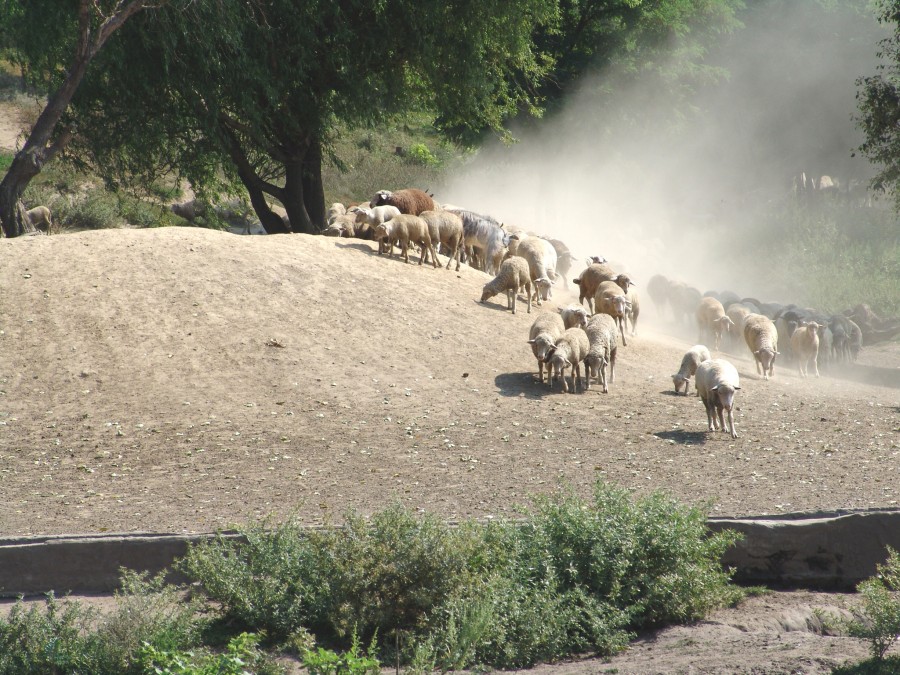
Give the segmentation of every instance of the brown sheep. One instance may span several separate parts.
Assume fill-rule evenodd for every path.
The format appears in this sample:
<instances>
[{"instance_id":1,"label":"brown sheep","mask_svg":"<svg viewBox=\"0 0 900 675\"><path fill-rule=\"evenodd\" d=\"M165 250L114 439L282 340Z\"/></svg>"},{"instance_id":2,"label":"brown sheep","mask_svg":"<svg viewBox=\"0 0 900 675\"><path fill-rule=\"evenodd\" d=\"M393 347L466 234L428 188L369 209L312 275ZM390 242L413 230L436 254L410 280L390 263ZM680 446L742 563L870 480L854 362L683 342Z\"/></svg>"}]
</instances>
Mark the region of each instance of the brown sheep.
<instances>
[{"instance_id":1,"label":"brown sheep","mask_svg":"<svg viewBox=\"0 0 900 675\"><path fill-rule=\"evenodd\" d=\"M592 313L600 310L595 310L594 301L598 289L602 282L607 281L615 282L626 294L629 287L634 284L628 275L617 273L608 263L593 263L578 277L572 281L580 287L579 302L583 303L587 299L587 305Z\"/></svg>"},{"instance_id":2,"label":"brown sheep","mask_svg":"<svg viewBox=\"0 0 900 675\"><path fill-rule=\"evenodd\" d=\"M419 216L420 212L437 210L439 207L429 194L416 188L410 188L392 192L387 190L382 190L377 193L370 202L372 206L389 205L397 207L401 213Z\"/></svg>"}]
</instances>

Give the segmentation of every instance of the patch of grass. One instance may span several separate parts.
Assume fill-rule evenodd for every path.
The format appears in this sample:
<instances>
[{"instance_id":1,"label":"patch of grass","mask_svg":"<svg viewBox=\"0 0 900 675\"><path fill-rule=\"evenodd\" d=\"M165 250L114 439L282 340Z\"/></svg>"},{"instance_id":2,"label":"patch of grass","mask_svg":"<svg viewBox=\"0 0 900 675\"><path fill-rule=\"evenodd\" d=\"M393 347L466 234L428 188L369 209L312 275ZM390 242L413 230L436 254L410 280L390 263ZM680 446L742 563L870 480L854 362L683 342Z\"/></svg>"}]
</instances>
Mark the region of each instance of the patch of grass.
<instances>
[{"instance_id":1,"label":"patch of grass","mask_svg":"<svg viewBox=\"0 0 900 675\"><path fill-rule=\"evenodd\" d=\"M14 154L8 154L0 150L0 174L4 173L8 170L11 165L14 158Z\"/></svg>"},{"instance_id":2,"label":"patch of grass","mask_svg":"<svg viewBox=\"0 0 900 675\"><path fill-rule=\"evenodd\" d=\"M144 576L123 571L122 589L117 595L117 606L110 614L101 615L77 601L59 600L50 595L43 606L35 604L29 607L20 601L11 610L7 619L0 619L0 675L44 675L48 673L90 673L94 675L137 675L144 672L138 663L138 652L144 644L160 650L180 650L196 645L198 634L195 604L184 601L175 588L165 585L160 576L149 580Z\"/></svg>"},{"instance_id":3,"label":"patch of grass","mask_svg":"<svg viewBox=\"0 0 900 675\"><path fill-rule=\"evenodd\" d=\"M289 522L269 532L257 526L245 529L246 544L220 538L193 546L179 567L212 600L221 606L224 617L249 630L263 630L276 641L290 643L293 637L313 634L325 644L349 649L351 635L381 641L379 653L388 663L401 658L414 670L459 669L479 664L505 668L526 666L588 651L609 655L625 647L634 629L699 618L712 608L737 602L743 595L719 564L722 553L738 536L732 533L709 534L703 509L683 507L660 493L633 502L628 493L598 482L592 501L571 494L540 500L521 522L464 523L454 528L433 517L415 515L397 505L367 520L350 514L341 528L310 533Z\"/></svg>"}]
</instances>

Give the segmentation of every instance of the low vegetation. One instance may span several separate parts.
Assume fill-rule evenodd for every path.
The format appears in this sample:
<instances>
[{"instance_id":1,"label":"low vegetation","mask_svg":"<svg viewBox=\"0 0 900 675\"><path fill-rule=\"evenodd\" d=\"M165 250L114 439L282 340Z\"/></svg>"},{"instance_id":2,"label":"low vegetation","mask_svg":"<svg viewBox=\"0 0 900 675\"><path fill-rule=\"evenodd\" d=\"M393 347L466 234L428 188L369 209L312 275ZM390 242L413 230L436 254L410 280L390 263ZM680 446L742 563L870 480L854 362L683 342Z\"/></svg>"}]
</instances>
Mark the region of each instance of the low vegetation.
<instances>
[{"instance_id":1,"label":"low vegetation","mask_svg":"<svg viewBox=\"0 0 900 675\"><path fill-rule=\"evenodd\" d=\"M886 675L900 672L900 656L886 656L888 651L896 642L900 636L900 554L888 546L888 559L882 564L878 565L876 575L860 583L856 590L860 593L861 603L853 619L843 623L850 635L866 640L869 644L872 658L857 665L843 667L835 670L835 675Z\"/></svg>"},{"instance_id":2,"label":"low vegetation","mask_svg":"<svg viewBox=\"0 0 900 675\"><path fill-rule=\"evenodd\" d=\"M542 499L518 521L448 524L433 516L416 514L396 505L367 519L351 514L340 527L310 531L290 522L271 528L246 527L243 541L221 537L193 547L177 567L192 580L193 595L207 600L183 601L180 589L127 573L116 611L99 617L76 602L48 599L43 608L18 603L0 626L0 673L229 673L230 657L257 664L251 672L277 672L273 663L256 652L256 636L263 636L267 646L295 653L311 672L374 672L380 662L403 664L413 671L458 669L480 665L503 668L524 667L581 653L612 654L624 648L637 629L699 619L714 607L737 603L745 593L730 583L730 572L719 565L722 554L736 539L735 533L708 533L704 509L680 505L660 492L634 501L627 491L598 482L591 500L569 494ZM233 638L224 653L207 648L223 630Z\"/></svg>"}]
</instances>

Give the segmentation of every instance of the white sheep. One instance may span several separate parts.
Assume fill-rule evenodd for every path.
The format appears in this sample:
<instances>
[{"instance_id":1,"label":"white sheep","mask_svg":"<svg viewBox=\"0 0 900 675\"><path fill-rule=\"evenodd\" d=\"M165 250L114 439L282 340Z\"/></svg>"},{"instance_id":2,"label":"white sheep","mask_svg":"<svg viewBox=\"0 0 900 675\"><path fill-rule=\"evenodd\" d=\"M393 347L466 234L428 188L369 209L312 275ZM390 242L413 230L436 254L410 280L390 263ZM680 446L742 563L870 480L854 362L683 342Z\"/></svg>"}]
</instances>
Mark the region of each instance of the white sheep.
<instances>
[{"instance_id":1,"label":"white sheep","mask_svg":"<svg viewBox=\"0 0 900 675\"><path fill-rule=\"evenodd\" d=\"M791 336L791 344L792 350L798 361L798 366L800 377L807 377L807 365L810 359L812 360L815 377L819 377L817 362L820 341L818 334L819 324L814 321L808 323L804 322L795 330Z\"/></svg>"},{"instance_id":2,"label":"white sheep","mask_svg":"<svg viewBox=\"0 0 900 675\"><path fill-rule=\"evenodd\" d=\"M752 313L745 316L743 329L745 342L753 355L758 373L767 381L774 373L774 364L776 356L780 354L777 348L779 338L779 334L775 324L772 320L761 314Z\"/></svg>"},{"instance_id":3,"label":"white sheep","mask_svg":"<svg viewBox=\"0 0 900 675\"><path fill-rule=\"evenodd\" d=\"M591 378L595 377L598 383L602 385L602 393L608 393L608 382L615 382L615 366L617 350L617 330L615 322L611 316L601 313L591 317L585 329L589 342L589 349L584 361L586 370L585 375L586 389L590 388ZM605 372L609 366L609 379Z\"/></svg>"},{"instance_id":4,"label":"white sheep","mask_svg":"<svg viewBox=\"0 0 900 675\"><path fill-rule=\"evenodd\" d=\"M562 337L557 340L555 348L547 361L551 371L551 390L553 379L561 378L563 391L567 393L569 390L565 375L565 369L572 368L572 381L573 393L577 391L578 382L581 378L581 365L588 353L590 346L588 336L582 328L575 327L566 330Z\"/></svg>"},{"instance_id":5,"label":"white sheep","mask_svg":"<svg viewBox=\"0 0 900 675\"><path fill-rule=\"evenodd\" d=\"M525 287L528 300L528 313L531 313L532 299L531 294L532 286L527 262L518 256L502 261L499 271L493 280L484 285L481 299L481 303L498 294L505 291L507 295L507 307L515 315L517 295L519 288Z\"/></svg>"},{"instance_id":6,"label":"white sheep","mask_svg":"<svg viewBox=\"0 0 900 675\"><path fill-rule=\"evenodd\" d=\"M626 294L626 299L630 305L626 313L626 325L629 321L631 325L631 335L636 337L636 323L640 314L640 299L638 293L630 287Z\"/></svg>"},{"instance_id":7,"label":"white sheep","mask_svg":"<svg viewBox=\"0 0 900 675\"><path fill-rule=\"evenodd\" d=\"M25 212L29 221L36 230L45 231L48 235L52 234L52 230L53 226L50 209L45 206L38 206Z\"/></svg>"},{"instance_id":8,"label":"white sheep","mask_svg":"<svg viewBox=\"0 0 900 675\"><path fill-rule=\"evenodd\" d=\"M520 241L514 255L524 258L528 263L532 281L537 298L537 302L540 306L543 300L549 300L552 294L552 287L555 283L557 277L556 268L558 260L557 252L550 242L542 238L530 236Z\"/></svg>"},{"instance_id":9,"label":"white sheep","mask_svg":"<svg viewBox=\"0 0 900 675\"><path fill-rule=\"evenodd\" d=\"M355 209L354 216L356 224L361 227L357 229L375 231L379 225L401 214L400 210L397 207L389 205L384 205L375 207L367 207L361 206ZM392 251L394 241L390 240L386 241L382 240L379 245L379 254Z\"/></svg>"},{"instance_id":10,"label":"white sheep","mask_svg":"<svg viewBox=\"0 0 900 675\"><path fill-rule=\"evenodd\" d=\"M332 236L355 237L358 231L357 228L358 225L355 214L342 214L334 217L329 223L324 233L328 236ZM330 234L336 230L338 234Z\"/></svg>"},{"instance_id":11,"label":"white sheep","mask_svg":"<svg viewBox=\"0 0 900 675\"><path fill-rule=\"evenodd\" d=\"M544 365L555 347L557 340L564 334L566 327L561 316L553 312L544 312L537 317L530 328L528 344L530 344L534 355L538 362L539 374L539 380L543 385L544 379ZM550 383L551 373L549 365L547 371L548 384Z\"/></svg>"},{"instance_id":12,"label":"white sheep","mask_svg":"<svg viewBox=\"0 0 900 675\"><path fill-rule=\"evenodd\" d=\"M464 231L462 219L454 213L443 210L430 210L419 214L429 225L432 241L437 242L444 246L449 253L446 269L449 269L454 257L456 261L456 271L460 271L460 258L463 246L464 236Z\"/></svg>"},{"instance_id":13,"label":"white sheep","mask_svg":"<svg viewBox=\"0 0 900 675\"><path fill-rule=\"evenodd\" d=\"M422 249L419 265L423 265L426 251L430 251L435 269L438 265L436 254L431 240L429 227L426 221L417 216L409 214L399 214L377 226L375 232L375 240L387 239L388 242L399 241L401 248L401 253L405 262L409 262L408 248L410 243L419 244ZM390 256L393 257L393 247L391 247Z\"/></svg>"},{"instance_id":14,"label":"white sheep","mask_svg":"<svg viewBox=\"0 0 900 675\"><path fill-rule=\"evenodd\" d=\"M703 297L695 311L699 336L698 341L703 341L708 337L713 337L714 349L719 350L720 340L723 333L729 333L735 322L726 314L722 303L714 297Z\"/></svg>"},{"instance_id":15,"label":"white sheep","mask_svg":"<svg viewBox=\"0 0 900 675\"><path fill-rule=\"evenodd\" d=\"M583 307L579 305L570 305L563 308L559 308L559 312L566 329L576 327L586 328L589 317L587 310Z\"/></svg>"},{"instance_id":16,"label":"white sheep","mask_svg":"<svg viewBox=\"0 0 900 675\"><path fill-rule=\"evenodd\" d=\"M723 359L712 359L702 362L697 369L695 379L695 387L706 409L707 414L708 430L714 432L717 428L730 433L733 439L737 438L734 422L733 410L735 393L741 388L738 372L731 363ZM723 418L723 411L727 412L727 427Z\"/></svg>"},{"instance_id":17,"label":"white sheep","mask_svg":"<svg viewBox=\"0 0 900 675\"><path fill-rule=\"evenodd\" d=\"M597 289L594 299L594 305L598 313L608 314L614 319L621 332L623 346L627 346L625 322L625 317L630 307L625 291L615 281L602 281Z\"/></svg>"},{"instance_id":18,"label":"white sheep","mask_svg":"<svg viewBox=\"0 0 900 675\"><path fill-rule=\"evenodd\" d=\"M347 215L347 208L341 203L337 202L331 204L326 211L326 220L328 225L332 225L335 218L340 215Z\"/></svg>"},{"instance_id":19,"label":"white sheep","mask_svg":"<svg viewBox=\"0 0 900 675\"><path fill-rule=\"evenodd\" d=\"M694 376L699 365L711 358L710 351L705 345L700 344L692 347L684 354L679 371L672 376L676 394L679 393L682 387L684 388L684 395L688 396L690 377Z\"/></svg>"}]
</instances>

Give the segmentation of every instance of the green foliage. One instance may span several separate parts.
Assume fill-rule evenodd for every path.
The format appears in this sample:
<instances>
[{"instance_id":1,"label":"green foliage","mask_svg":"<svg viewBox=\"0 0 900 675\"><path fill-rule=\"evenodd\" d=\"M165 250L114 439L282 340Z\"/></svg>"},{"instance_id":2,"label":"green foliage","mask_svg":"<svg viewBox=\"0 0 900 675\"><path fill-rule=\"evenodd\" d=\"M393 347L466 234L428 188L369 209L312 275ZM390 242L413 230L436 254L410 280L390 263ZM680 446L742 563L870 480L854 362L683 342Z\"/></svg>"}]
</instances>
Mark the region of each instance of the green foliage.
<instances>
[{"instance_id":1,"label":"green foliage","mask_svg":"<svg viewBox=\"0 0 900 675\"><path fill-rule=\"evenodd\" d=\"M847 624L851 636L862 638L869 641L873 659L881 660L900 635L900 554L888 546L888 558L885 563L877 565L877 575L864 581L856 588L862 599L862 605L857 616Z\"/></svg>"},{"instance_id":2,"label":"green foliage","mask_svg":"<svg viewBox=\"0 0 900 675\"><path fill-rule=\"evenodd\" d=\"M194 604L183 601L175 589L164 584L161 577L148 580L143 576L123 571L122 589L116 596L116 609L103 616L76 601L59 601L50 594L42 607L36 603L28 606L22 601L15 603L6 620L0 620L0 675L44 675L48 673L89 673L93 675L127 675L141 673L136 660L142 642L163 650L180 649L193 645L198 638Z\"/></svg>"},{"instance_id":3,"label":"green foliage","mask_svg":"<svg viewBox=\"0 0 900 675\"><path fill-rule=\"evenodd\" d=\"M243 633L229 640L225 653L221 654L212 654L206 651L184 651L159 649L148 643L143 644L138 653L140 672L155 675L275 675L284 672L258 649L259 638L253 634Z\"/></svg>"},{"instance_id":4,"label":"green foliage","mask_svg":"<svg viewBox=\"0 0 900 675\"><path fill-rule=\"evenodd\" d=\"M857 664L841 666L836 668L832 671L832 675L896 675L900 670L900 656L890 656L890 657L878 659L870 659Z\"/></svg>"},{"instance_id":5,"label":"green foliage","mask_svg":"<svg viewBox=\"0 0 900 675\"><path fill-rule=\"evenodd\" d=\"M11 166L14 156L15 155L9 154L4 153L6 152L0 152L0 172L5 172Z\"/></svg>"},{"instance_id":6,"label":"green foliage","mask_svg":"<svg viewBox=\"0 0 900 675\"><path fill-rule=\"evenodd\" d=\"M304 650L302 654L302 663L310 675L377 675L380 671L380 663L374 655L376 646L374 636L366 655L361 653L359 637L354 632L351 646L349 650L341 654L322 648Z\"/></svg>"},{"instance_id":7,"label":"green foliage","mask_svg":"<svg viewBox=\"0 0 900 675\"><path fill-rule=\"evenodd\" d=\"M435 156L424 143L416 143L411 146L407 152L407 155L411 161L424 166L430 166L438 164L438 160Z\"/></svg>"},{"instance_id":8,"label":"green foliage","mask_svg":"<svg viewBox=\"0 0 900 675\"><path fill-rule=\"evenodd\" d=\"M787 292L789 301L835 313L865 301L881 316L895 316L900 314L900 236L895 213L888 208L852 206L824 199L821 204L813 205L781 203L764 215L763 219L747 230L753 234L743 245L764 267L753 271L761 278L768 280L773 297L784 298Z\"/></svg>"},{"instance_id":9,"label":"green foliage","mask_svg":"<svg viewBox=\"0 0 900 675\"><path fill-rule=\"evenodd\" d=\"M279 642L312 630L323 642L347 646L351 635L384 636L380 652L389 656L398 642L404 659L418 668L458 669L481 663L497 667L521 667L586 651L610 654L626 646L632 629L701 617L711 608L738 601L743 593L729 584L729 572L720 568L719 559L735 535L707 532L703 510L683 507L659 493L633 503L627 492L598 483L591 503L572 495L542 500L524 522L466 523L454 528L430 516L417 516L396 505L367 520L350 514L341 528L305 533L290 523L269 532L257 527L245 530L246 544L220 538L192 547L180 567L232 619L254 630L263 628Z\"/></svg>"}]
</instances>

